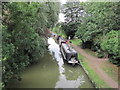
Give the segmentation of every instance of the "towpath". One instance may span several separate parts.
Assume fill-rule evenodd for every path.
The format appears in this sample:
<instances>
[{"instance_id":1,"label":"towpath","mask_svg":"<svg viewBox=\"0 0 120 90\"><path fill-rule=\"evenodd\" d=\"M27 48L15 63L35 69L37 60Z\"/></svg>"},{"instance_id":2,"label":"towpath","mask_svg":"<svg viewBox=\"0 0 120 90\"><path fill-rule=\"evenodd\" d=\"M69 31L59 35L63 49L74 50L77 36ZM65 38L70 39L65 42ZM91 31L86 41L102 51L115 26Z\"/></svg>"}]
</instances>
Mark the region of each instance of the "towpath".
<instances>
[{"instance_id":1,"label":"towpath","mask_svg":"<svg viewBox=\"0 0 120 90\"><path fill-rule=\"evenodd\" d=\"M75 45L72 43L71 45L73 46L75 50L85 57L90 66L99 76L100 77L110 86L113 88L118 88L118 83L116 82L105 72L104 71L101 67L100 65L106 60L108 59L100 59L96 57L92 56L84 51L83 49L76 45Z\"/></svg>"}]
</instances>

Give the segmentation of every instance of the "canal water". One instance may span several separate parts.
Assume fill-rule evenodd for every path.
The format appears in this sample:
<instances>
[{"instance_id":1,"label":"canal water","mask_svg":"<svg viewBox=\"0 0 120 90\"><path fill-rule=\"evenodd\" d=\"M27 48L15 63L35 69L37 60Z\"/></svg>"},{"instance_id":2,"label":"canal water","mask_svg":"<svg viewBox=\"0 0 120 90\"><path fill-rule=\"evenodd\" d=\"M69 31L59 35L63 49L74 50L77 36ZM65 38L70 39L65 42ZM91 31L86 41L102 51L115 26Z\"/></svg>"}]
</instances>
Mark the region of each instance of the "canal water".
<instances>
[{"instance_id":1,"label":"canal water","mask_svg":"<svg viewBox=\"0 0 120 90\"><path fill-rule=\"evenodd\" d=\"M11 83L10 87L13 88L94 88L92 84L83 70L81 66L78 65L74 67L73 66L66 63L64 63L64 62L61 55L59 45L55 42L53 38L49 38L48 41L49 45L50 44L48 48L49 49L48 51L43 58L40 58L40 62L26 69L26 70L22 75L22 81L18 82Z\"/></svg>"}]
</instances>

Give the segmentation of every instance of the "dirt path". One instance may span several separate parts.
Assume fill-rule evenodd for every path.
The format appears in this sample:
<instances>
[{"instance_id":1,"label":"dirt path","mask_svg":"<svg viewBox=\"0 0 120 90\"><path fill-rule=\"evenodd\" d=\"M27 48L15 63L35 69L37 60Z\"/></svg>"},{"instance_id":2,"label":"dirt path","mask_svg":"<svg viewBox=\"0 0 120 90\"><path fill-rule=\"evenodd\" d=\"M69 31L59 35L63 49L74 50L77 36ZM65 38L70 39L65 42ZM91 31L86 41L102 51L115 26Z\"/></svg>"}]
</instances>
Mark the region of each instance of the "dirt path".
<instances>
[{"instance_id":1,"label":"dirt path","mask_svg":"<svg viewBox=\"0 0 120 90\"><path fill-rule=\"evenodd\" d=\"M90 67L102 78L107 84L113 88L118 88L118 83L113 80L110 76L107 76L109 75L105 73L103 69L102 70L100 66L103 62L104 61L108 59L100 59L96 57L92 56L84 51L84 50L80 48L80 47L73 44L71 44L77 52L78 52L85 57L86 57L86 59L89 63Z\"/></svg>"}]
</instances>

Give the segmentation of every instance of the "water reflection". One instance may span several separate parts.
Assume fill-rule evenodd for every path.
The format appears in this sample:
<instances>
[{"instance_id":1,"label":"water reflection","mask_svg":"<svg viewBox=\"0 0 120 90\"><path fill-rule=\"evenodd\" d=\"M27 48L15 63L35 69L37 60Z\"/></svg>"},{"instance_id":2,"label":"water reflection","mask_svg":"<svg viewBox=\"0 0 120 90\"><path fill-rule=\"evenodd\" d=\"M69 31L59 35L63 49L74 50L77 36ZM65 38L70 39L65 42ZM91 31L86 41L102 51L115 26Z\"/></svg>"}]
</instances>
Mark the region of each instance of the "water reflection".
<instances>
[{"instance_id":1,"label":"water reflection","mask_svg":"<svg viewBox=\"0 0 120 90\"><path fill-rule=\"evenodd\" d=\"M88 79L82 68L78 67L72 67L71 65L65 64L64 63L62 58L61 55L59 47L60 46L56 43L55 43L54 39L50 38L48 40L49 45L50 43L51 45L49 47L49 52L50 50L51 54L55 54L54 55L50 55L50 53L48 52L43 56L45 57L40 57L40 59L38 63L31 66L27 68L26 68L25 72L23 72L21 76L22 76L22 80L21 82L15 81L13 80L8 86L8 88L54 88L55 86L56 90L58 88L78 88L76 87L83 88L93 88L92 84L91 83Z\"/></svg>"},{"instance_id":2,"label":"water reflection","mask_svg":"<svg viewBox=\"0 0 120 90\"><path fill-rule=\"evenodd\" d=\"M63 67L64 63L61 55L59 45L55 42L53 38L49 38L48 41L49 45L50 44L48 48L49 48L50 52L54 55L55 59L56 60L57 60L59 68L59 72L62 74L64 72L64 68Z\"/></svg>"},{"instance_id":3,"label":"water reflection","mask_svg":"<svg viewBox=\"0 0 120 90\"><path fill-rule=\"evenodd\" d=\"M56 88L77 88L82 85L85 81L84 82L84 77L82 74L81 76L78 68L75 68L68 65L64 65L63 59L62 59L59 46L54 40L53 38L49 38L48 41L49 45L50 43L49 47L48 47L51 53L54 54L55 60L57 60L59 68L59 70L60 74L59 79L56 83L55 89Z\"/></svg>"}]
</instances>

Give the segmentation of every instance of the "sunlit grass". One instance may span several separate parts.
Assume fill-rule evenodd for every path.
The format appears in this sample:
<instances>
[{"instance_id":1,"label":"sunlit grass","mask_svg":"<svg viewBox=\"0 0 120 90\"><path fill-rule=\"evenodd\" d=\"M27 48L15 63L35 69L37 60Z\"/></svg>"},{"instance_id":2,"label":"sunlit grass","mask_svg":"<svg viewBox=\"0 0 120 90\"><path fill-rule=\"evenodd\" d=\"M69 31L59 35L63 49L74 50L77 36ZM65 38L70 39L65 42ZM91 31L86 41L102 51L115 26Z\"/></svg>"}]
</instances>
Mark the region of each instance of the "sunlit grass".
<instances>
[{"instance_id":1,"label":"sunlit grass","mask_svg":"<svg viewBox=\"0 0 120 90\"><path fill-rule=\"evenodd\" d=\"M66 38L66 35L64 31L59 27L54 27L52 30L52 32L56 33L56 34L61 36L65 38Z\"/></svg>"},{"instance_id":2,"label":"sunlit grass","mask_svg":"<svg viewBox=\"0 0 120 90\"><path fill-rule=\"evenodd\" d=\"M73 44L78 45L79 45L83 42L79 39L73 39L71 40L70 40Z\"/></svg>"}]
</instances>

